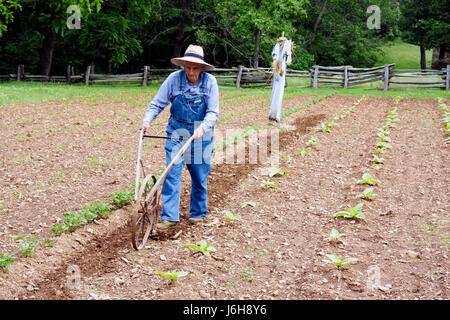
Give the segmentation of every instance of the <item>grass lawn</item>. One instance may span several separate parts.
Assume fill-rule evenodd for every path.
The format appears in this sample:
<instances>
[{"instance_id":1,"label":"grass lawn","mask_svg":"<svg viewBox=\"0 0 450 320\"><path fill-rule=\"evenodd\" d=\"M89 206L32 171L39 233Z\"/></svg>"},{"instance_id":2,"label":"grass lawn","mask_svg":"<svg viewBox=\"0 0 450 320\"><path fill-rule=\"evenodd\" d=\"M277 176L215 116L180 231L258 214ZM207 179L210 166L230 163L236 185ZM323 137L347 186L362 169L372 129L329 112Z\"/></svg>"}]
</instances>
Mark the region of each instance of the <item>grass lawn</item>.
<instances>
[{"instance_id":1,"label":"grass lawn","mask_svg":"<svg viewBox=\"0 0 450 320\"><path fill-rule=\"evenodd\" d=\"M381 65L395 63L396 69L420 69L420 47L416 45L409 44L401 41L402 40L397 40L386 45L382 48L384 55L378 62L377 65ZM427 68L431 68L432 50L426 50L426 64Z\"/></svg>"}]
</instances>

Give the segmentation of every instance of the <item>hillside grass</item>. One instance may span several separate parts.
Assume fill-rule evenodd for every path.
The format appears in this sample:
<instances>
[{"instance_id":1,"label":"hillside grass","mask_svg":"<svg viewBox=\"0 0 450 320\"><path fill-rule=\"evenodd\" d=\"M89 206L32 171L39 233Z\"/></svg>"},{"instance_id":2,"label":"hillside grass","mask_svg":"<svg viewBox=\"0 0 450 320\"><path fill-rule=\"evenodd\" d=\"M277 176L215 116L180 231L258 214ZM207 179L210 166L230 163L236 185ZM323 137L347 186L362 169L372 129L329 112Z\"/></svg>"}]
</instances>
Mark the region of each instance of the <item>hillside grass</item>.
<instances>
[{"instance_id":1,"label":"hillside grass","mask_svg":"<svg viewBox=\"0 0 450 320\"><path fill-rule=\"evenodd\" d=\"M382 47L383 55L376 64L379 65L390 64L395 63L396 69L420 69L420 48L419 46L406 43L398 39L385 45L386 46ZM427 68L431 68L432 50L426 50L426 64Z\"/></svg>"}]
</instances>

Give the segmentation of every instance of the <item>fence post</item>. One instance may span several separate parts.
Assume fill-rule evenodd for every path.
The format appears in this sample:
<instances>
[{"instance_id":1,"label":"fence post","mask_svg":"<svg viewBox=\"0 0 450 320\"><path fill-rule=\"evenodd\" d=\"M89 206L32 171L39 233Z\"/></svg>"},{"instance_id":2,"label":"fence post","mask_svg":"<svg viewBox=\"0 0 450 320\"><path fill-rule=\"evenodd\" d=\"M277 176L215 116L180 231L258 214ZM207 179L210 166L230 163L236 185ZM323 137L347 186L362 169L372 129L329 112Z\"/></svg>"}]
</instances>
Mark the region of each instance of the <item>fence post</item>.
<instances>
[{"instance_id":1,"label":"fence post","mask_svg":"<svg viewBox=\"0 0 450 320\"><path fill-rule=\"evenodd\" d=\"M347 88L348 86L348 66L344 66L344 88Z\"/></svg>"},{"instance_id":2,"label":"fence post","mask_svg":"<svg viewBox=\"0 0 450 320\"><path fill-rule=\"evenodd\" d=\"M383 86L383 90L388 90L389 84L389 66L390 65L386 64L384 66L384 71Z\"/></svg>"},{"instance_id":3,"label":"fence post","mask_svg":"<svg viewBox=\"0 0 450 320\"><path fill-rule=\"evenodd\" d=\"M240 88L240 84L242 76L243 70L243 66L241 65L239 65L238 70L238 72L236 80L236 88Z\"/></svg>"},{"instance_id":4,"label":"fence post","mask_svg":"<svg viewBox=\"0 0 450 320\"><path fill-rule=\"evenodd\" d=\"M446 90L449 90L450 88L450 66L448 63L446 66Z\"/></svg>"},{"instance_id":5,"label":"fence post","mask_svg":"<svg viewBox=\"0 0 450 320\"><path fill-rule=\"evenodd\" d=\"M89 65L86 70L85 77L85 85L89 85L89 80L91 69L91 65Z\"/></svg>"},{"instance_id":6,"label":"fence post","mask_svg":"<svg viewBox=\"0 0 450 320\"><path fill-rule=\"evenodd\" d=\"M143 81L143 86L147 86L148 72L149 66L144 66Z\"/></svg>"},{"instance_id":7,"label":"fence post","mask_svg":"<svg viewBox=\"0 0 450 320\"><path fill-rule=\"evenodd\" d=\"M71 82L72 69L70 65L67 65L66 74L66 78L68 83L70 84Z\"/></svg>"},{"instance_id":8,"label":"fence post","mask_svg":"<svg viewBox=\"0 0 450 320\"><path fill-rule=\"evenodd\" d=\"M22 81L24 77L24 66L23 64L19 64L17 68L16 80L18 81Z\"/></svg>"},{"instance_id":9,"label":"fence post","mask_svg":"<svg viewBox=\"0 0 450 320\"><path fill-rule=\"evenodd\" d=\"M313 88L317 88L318 86L318 82L319 66L317 65L315 65L313 66L314 70L312 81L312 86Z\"/></svg>"}]
</instances>

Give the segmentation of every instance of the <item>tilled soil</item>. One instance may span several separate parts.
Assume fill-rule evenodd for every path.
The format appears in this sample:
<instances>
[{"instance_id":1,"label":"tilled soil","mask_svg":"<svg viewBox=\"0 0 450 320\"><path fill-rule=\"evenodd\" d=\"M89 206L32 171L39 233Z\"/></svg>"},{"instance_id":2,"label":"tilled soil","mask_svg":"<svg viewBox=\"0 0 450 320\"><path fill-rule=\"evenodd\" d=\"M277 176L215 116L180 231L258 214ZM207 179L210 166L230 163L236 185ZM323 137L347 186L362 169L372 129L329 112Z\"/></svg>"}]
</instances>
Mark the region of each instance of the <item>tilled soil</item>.
<instances>
[{"instance_id":1,"label":"tilled soil","mask_svg":"<svg viewBox=\"0 0 450 320\"><path fill-rule=\"evenodd\" d=\"M257 124L263 133L277 132L279 139L279 167L287 171L283 176L268 177L270 163L214 164L209 181L209 216L205 225L190 225L186 222L189 205L189 178L184 174L181 224L176 228L182 232L176 239L149 240L145 249L136 252L131 248L129 218L131 205L115 211L108 217L53 239L53 247L39 248L34 257L17 259L8 273L0 273L2 299L285 299L448 299L449 180L448 147L436 99L404 99L397 105L394 99L371 97L344 97L335 95L303 108L284 119L281 126L267 125L267 94L234 103L231 96L225 96L221 115L226 115L215 129L244 128ZM101 102L73 99L25 106L18 105L2 107L2 135L6 142L2 147L2 191L3 209L1 215L3 253L17 248L17 235L38 234L43 237L50 234L49 227L64 212L104 198L116 188L123 189L134 177L138 129L144 110L122 100ZM378 138L377 133L393 107L397 107L399 121L390 130L391 148L378 155L386 160L375 170L372 161ZM164 165L162 142L157 141L146 144L144 158L147 172L155 172ZM356 198L368 186L356 184L365 172L381 181L374 188L375 197L370 201ZM363 201L364 221L330 217L336 212L349 209ZM201 241L212 243L216 250L211 256L205 256L184 245ZM188 274L172 283L154 271L185 270ZM287 109L313 99L313 97L286 96L283 108ZM356 259L340 268L325 262L329 253L343 259L351 257ZM155 133L163 133L168 114L165 110L154 124ZM329 132L322 132L316 128L339 114ZM326 239L334 227L343 235L337 243ZM226 210L241 216L241 220L232 222L223 217ZM263 188L261 180L270 180L278 188ZM236 151L248 154L250 139ZM319 140L313 147L305 147L313 136ZM298 150L303 148L310 150L304 157ZM254 202L255 206L241 206L245 202ZM76 279L70 269L78 272Z\"/></svg>"}]
</instances>

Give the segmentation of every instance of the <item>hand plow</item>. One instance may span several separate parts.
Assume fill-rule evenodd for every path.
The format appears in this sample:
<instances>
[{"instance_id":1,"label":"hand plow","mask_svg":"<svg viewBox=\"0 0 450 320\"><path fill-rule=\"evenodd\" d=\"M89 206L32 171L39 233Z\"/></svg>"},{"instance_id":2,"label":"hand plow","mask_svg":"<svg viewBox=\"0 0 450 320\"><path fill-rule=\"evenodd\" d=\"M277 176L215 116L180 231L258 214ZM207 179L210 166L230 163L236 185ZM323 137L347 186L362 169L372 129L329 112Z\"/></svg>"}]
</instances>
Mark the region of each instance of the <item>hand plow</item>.
<instances>
[{"instance_id":1,"label":"hand plow","mask_svg":"<svg viewBox=\"0 0 450 320\"><path fill-rule=\"evenodd\" d=\"M132 215L131 216L131 238L133 248L140 251L145 245L150 235L157 233L156 227L162 210L162 201L161 194L165 179L173 166L180 157L187 149L191 143L194 137L186 138L164 137L160 136L144 135L144 129L141 129L139 141L138 154L136 166L136 174L135 195ZM141 159L143 138L158 138L180 140L187 140L170 163L161 174L158 179L153 175L145 175L143 163ZM149 188L150 179L152 180L153 186ZM140 181L142 176L144 180ZM161 190L158 189L162 185Z\"/></svg>"}]
</instances>

